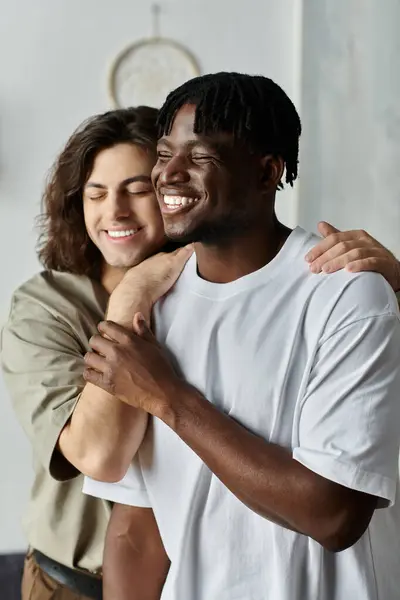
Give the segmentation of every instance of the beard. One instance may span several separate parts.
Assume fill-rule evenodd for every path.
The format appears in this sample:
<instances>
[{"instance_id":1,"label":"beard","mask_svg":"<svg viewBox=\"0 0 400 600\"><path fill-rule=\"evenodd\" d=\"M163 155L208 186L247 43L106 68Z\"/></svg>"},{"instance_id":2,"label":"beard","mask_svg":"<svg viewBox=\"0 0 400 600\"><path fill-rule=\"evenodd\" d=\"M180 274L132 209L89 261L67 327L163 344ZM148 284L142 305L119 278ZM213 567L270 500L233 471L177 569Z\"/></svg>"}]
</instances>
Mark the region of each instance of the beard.
<instances>
[{"instance_id":1,"label":"beard","mask_svg":"<svg viewBox=\"0 0 400 600\"><path fill-rule=\"evenodd\" d=\"M200 243L212 246L218 246L230 243L236 238L242 237L245 233L253 228L255 224L255 220L242 212L236 211L232 212L217 219L195 223L192 227L183 225L180 227L176 225L169 228L165 227L165 232L169 240L181 244Z\"/></svg>"}]
</instances>

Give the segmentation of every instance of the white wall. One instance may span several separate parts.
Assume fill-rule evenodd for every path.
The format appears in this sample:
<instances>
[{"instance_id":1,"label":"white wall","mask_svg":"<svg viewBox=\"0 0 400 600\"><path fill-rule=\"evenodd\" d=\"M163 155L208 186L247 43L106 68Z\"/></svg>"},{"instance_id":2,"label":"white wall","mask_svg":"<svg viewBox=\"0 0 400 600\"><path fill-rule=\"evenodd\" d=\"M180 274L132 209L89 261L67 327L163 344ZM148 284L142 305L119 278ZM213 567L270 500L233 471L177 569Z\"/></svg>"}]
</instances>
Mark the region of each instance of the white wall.
<instances>
[{"instance_id":1,"label":"white wall","mask_svg":"<svg viewBox=\"0 0 400 600\"><path fill-rule=\"evenodd\" d=\"M105 81L108 65L118 51L129 42L151 34L150 2L143 0L8 0L2 0L0 12L0 257L1 262L0 325L7 315L9 299L14 288L38 269L34 251L36 233L33 227L34 218L38 212L44 174L72 130L87 116L108 109ZM268 75L280 83L296 103L299 97L299 14L300 0L255 0L248 2L237 0L167 0L162 3L161 30L163 35L173 37L190 48L200 60L203 72L234 70ZM0 500L0 553L24 548L25 542L20 529L20 517L27 498L31 477L29 449L12 413L4 387L0 380L0 461L2 474ZM290 224L295 222L296 195L290 191L280 194L279 208L282 218Z\"/></svg>"},{"instance_id":2,"label":"white wall","mask_svg":"<svg viewBox=\"0 0 400 600\"><path fill-rule=\"evenodd\" d=\"M308 228L314 228L316 221L322 218L330 220L341 228L365 228L400 256L400 37L400 0L387 0L380 2L373 0L304 0L302 98L303 137L302 142L299 214L300 222Z\"/></svg>"}]
</instances>

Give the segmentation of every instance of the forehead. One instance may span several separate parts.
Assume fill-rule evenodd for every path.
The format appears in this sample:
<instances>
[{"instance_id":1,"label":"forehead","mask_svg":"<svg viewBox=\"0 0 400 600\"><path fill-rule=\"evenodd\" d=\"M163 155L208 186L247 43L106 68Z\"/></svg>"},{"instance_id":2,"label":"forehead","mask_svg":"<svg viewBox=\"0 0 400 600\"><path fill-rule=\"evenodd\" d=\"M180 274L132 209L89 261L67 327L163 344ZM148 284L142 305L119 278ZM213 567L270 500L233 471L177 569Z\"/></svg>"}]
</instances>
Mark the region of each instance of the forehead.
<instances>
[{"instance_id":1,"label":"forehead","mask_svg":"<svg viewBox=\"0 0 400 600\"><path fill-rule=\"evenodd\" d=\"M97 153L94 160L91 172L89 174L90 179L109 177L113 179L123 179L127 176L132 176L140 174L149 174L154 164L155 159L153 153L138 145L127 143L123 143L104 149Z\"/></svg>"},{"instance_id":2,"label":"forehead","mask_svg":"<svg viewBox=\"0 0 400 600\"><path fill-rule=\"evenodd\" d=\"M194 132L195 119L196 113L196 105L192 104L185 104L177 111L174 117L171 129L168 135L164 135L159 142L166 142L175 145L183 145L197 143L205 144L209 146L222 147L234 147L234 136L229 133L220 132L203 134L198 134Z\"/></svg>"}]
</instances>

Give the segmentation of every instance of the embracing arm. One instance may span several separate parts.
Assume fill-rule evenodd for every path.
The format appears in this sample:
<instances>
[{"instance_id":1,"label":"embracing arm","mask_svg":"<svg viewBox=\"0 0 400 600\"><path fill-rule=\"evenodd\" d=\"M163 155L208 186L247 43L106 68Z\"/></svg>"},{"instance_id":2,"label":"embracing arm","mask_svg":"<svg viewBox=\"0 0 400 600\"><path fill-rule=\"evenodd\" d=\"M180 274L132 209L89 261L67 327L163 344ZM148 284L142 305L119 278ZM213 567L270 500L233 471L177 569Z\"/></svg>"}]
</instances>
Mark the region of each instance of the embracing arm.
<instances>
[{"instance_id":1,"label":"embracing arm","mask_svg":"<svg viewBox=\"0 0 400 600\"><path fill-rule=\"evenodd\" d=\"M376 497L344 487L317 474L293 458L291 452L277 445L270 443L248 431L234 420L218 410L195 390L182 387L176 395L176 402L170 404L168 412L162 412L162 419L191 447L226 486L247 506L262 516L282 526L312 537L328 550L339 551L355 543L367 527L377 504Z\"/></svg>"},{"instance_id":2,"label":"embracing arm","mask_svg":"<svg viewBox=\"0 0 400 600\"><path fill-rule=\"evenodd\" d=\"M169 568L169 561L162 543L157 525L151 508L132 507L115 503L107 532L103 564L103 588L104 600L159 600Z\"/></svg>"},{"instance_id":3,"label":"embracing arm","mask_svg":"<svg viewBox=\"0 0 400 600\"><path fill-rule=\"evenodd\" d=\"M63 296L63 286L68 286L69 280L63 281L58 288L53 282L51 276L35 276L14 294L9 318L2 331L2 363L4 378L19 420L28 436L37 457L54 478L62 480L71 478L82 472L98 479L113 481L121 479L142 440L147 422L147 415L139 409L125 405L106 391L97 388L84 380L84 349L90 347L84 333L89 327L70 315L78 310ZM109 316L127 327L132 320L133 315L138 308L149 315L152 304L173 285L191 252L183 249L178 252L152 257L131 270L111 296L108 309Z\"/></svg>"},{"instance_id":4,"label":"embracing arm","mask_svg":"<svg viewBox=\"0 0 400 600\"><path fill-rule=\"evenodd\" d=\"M80 472L86 472L96 477L105 461L110 474L116 480L122 476L118 462L122 454L127 465L140 444L147 422L147 415L138 409L125 405L106 392L86 383L83 378L84 362L83 349L88 342L80 333L88 326L82 326L69 317L69 304L60 297L51 286L46 290L46 279L35 280L14 295L9 318L2 331L2 365L4 378L17 416L41 464L55 479L64 480L74 477ZM45 302L39 301L38 289L44 289Z\"/></svg>"},{"instance_id":5,"label":"embracing arm","mask_svg":"<svg viewBox=\"0 0 400 600\"><path fill-rule=\"evenodd\" d=\"M103 481L115 482L122 479L143 438L147 425L147 413L142 410L126 405L107 392L87 382L71 417L61 433L58 446L62 454L85 475ZM106 317L132 330L133 315L138 311L142 311L149 323L152 306L175 282L191 253L191 248L181 248L173 253L156 255L130 270L110 296ZM87 353L84 361L96 369L96 354Z\"/></svg>"}]
</instances>

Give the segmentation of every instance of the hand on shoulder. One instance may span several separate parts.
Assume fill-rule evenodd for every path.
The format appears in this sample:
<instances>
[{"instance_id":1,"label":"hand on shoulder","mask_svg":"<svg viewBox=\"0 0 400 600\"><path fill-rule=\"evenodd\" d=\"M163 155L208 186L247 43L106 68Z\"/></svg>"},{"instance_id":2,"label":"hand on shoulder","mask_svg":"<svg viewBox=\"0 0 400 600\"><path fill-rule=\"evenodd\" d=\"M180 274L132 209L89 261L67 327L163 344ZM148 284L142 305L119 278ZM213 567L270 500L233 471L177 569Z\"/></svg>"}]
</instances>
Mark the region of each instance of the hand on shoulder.
<instances>
[{"instance_id":1,"label":"hand on shoulder","mask_svg":"<svg viewBox=\"0 0 400 600\"><path fill-rule=\"evenodd\" d=\"M314 273L332 273L344 268L350 272L372 271L382 274L395 291L400 291L400 263L392 253L364 230L354 230L342 232L326 222L319 222L318 229L324 239L308 252L305 258L310 265L310 270Z\"/></svg>"}]
</instances>

